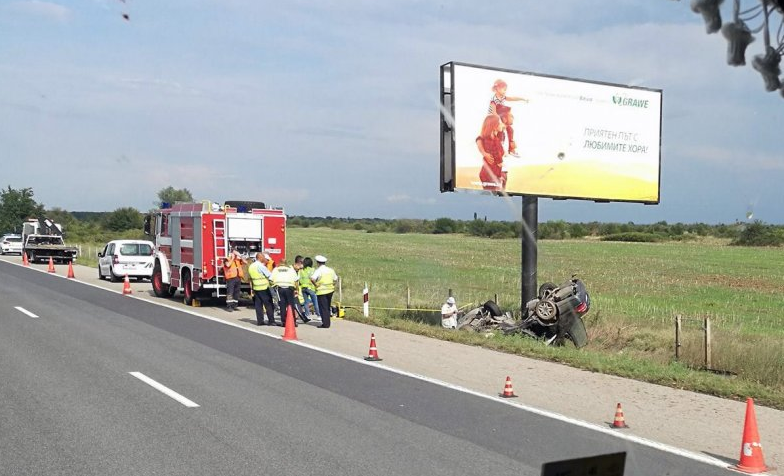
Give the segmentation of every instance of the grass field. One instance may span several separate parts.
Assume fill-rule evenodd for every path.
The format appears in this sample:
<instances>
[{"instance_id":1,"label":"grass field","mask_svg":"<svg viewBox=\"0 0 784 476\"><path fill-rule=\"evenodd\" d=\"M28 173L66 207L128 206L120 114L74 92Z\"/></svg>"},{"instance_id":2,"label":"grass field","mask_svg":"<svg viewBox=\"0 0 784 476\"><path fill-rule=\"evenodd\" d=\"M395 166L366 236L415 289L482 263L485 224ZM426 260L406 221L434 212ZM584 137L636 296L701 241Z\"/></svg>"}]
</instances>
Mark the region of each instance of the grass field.
<instances>
[{"instance_id":1,"label":"grass field","mask_svg":"<svg viewBox=\"0 0 784 476\"><path fill-rule=\"evenodd\" d=\"M562 282L575 273L586 282L593 304L585 322L592 342L584 349L545 347L530 338L496 336L489 338L439 329L437 311L451 288L461 307L497 297L502 309L513 310L520 308L520 240L494 240L457 235L437 235L370 233L322 228L290 228L287 241L288 256L325 254L342 279L343 304L355 308L347 310L347 318L361 320L362 287L367 281L370 291L371 320L377 324L436 337L490 347L509 352L568 363L575 366L733 398L754 397L761 403L784 409L784 295L780 292L784 279L784 253L781 249L731 247L720 241L664 243L621 243L586 240L540 242L538 253L538 281ZM711 319L713 347L712 372L698 370L702 365L703 317ZM678 313L685 319L681 361L674 362L674 317ZM410 307L428 311L404 311L410 295Z\"/></svg>"}]
</instances>

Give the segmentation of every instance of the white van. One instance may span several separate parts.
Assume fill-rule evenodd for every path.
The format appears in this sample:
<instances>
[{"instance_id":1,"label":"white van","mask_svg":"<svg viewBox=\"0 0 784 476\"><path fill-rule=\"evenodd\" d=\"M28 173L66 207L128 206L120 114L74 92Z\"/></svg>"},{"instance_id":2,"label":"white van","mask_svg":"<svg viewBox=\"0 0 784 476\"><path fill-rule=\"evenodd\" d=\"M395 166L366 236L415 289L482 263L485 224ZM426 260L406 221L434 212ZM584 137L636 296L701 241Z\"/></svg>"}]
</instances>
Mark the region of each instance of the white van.
<instances>
[{"instance_id":1,"label":"white van","mask_svg":"<svg viewBox=\"0 0 784 476\"><path fill-rule=\"evenodd\" d=\"M123 279L125 275L138 280L151 279L154 261L154 246L151 241L141 240L113 240L106 245L103 251L98 254L98 273L99 279L109 279L114 282Z\"/></svg>"}]
</instances>

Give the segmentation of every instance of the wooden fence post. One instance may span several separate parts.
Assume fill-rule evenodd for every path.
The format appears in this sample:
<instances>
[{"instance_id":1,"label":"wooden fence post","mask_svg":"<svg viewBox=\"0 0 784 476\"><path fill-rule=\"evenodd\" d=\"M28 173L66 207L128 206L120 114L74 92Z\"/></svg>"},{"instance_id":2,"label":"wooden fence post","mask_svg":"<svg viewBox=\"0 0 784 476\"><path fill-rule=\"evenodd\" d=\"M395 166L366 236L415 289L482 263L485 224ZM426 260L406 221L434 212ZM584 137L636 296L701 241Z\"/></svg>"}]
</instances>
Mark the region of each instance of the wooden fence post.
<instances>
[{"instance_id":1,"label":"wooden fence post","mask_svg":"<svg viewBox=\"0 0 784 476\"><path fill-rule=\"evenodd\" d=\"M407 291L406 304L406 308L407 310L410 309L411 305L411 298L410 287L407 283Z\"/></svg>"},{"instance_id":2,"label":"wooden fence post","mask_svg":"<svg viewBox=\"0 0 784 476\"><path fill-rule=\"evenodd\" d=\"M708 370L712 369L711 354L711 326L709 317L705 317L704 322L704 348L705 354L704 358L705 364L705 369Z\"/></svg>"},{"instance_id":3,"label":"wooden fence post","mask_svg":"<svg viewBox=\"0 0 784 476\"><path fill-rule=\"evenodd\" d=\"M682 320L682 316L679 314L675 316L675 358L677 362L680 357L681 338Z\"/></svg>"}]
</instances>

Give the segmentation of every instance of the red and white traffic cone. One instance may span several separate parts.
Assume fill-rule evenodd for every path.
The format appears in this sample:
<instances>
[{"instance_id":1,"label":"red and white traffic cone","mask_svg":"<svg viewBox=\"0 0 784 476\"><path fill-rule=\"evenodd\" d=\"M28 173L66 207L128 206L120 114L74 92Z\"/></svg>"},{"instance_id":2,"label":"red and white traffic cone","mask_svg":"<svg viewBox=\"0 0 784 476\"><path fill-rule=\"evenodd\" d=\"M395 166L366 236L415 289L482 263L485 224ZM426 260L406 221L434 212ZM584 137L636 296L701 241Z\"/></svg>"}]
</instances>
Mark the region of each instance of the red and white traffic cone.
<instances>
[{"instance_id":1,"label":"red and white traffic cone","mask_svg":"<svg viewBox=\"0 0 784 476\"><path fill-rule=\"evenodd\" d=\"M377 349L376 344L374 333L372 333L371 336L369 352L368 356L364 358L367 361L380 361L383 360L379 357Z\"/></svg>"},{"instance_id":2,"label":"red and white traffic cone","mask_svg":"<svg viewBox=\"0 0 784 476\"><path fill-rule=\"evenodd\" d=\"M611 427L617 429L622 429L629 428L625 421L623 412L620 402L617 405L613 423L612 423Z\"/></svg>"},{"instance_id":3,"label":"red and white traffic cone","mask_svg":"<svg viewBox=\"0 0 784 476\"><path fill-rule=\"evenodd\" d=\"M517 396L514 392L512 386L511 378L507 375L503 393L499 394L500 397L505 398L517 398Z\"/></svg>"},{"instance_id":4,"label":"red and white traffic cone","mask_svg":"<svg viewBox=\"0 0 784 476\"><path fill-rule=\"evenodd\" d=\"M127 295L128 295L132 294L132 290L130 286L130 282L127 273L125 276L122 294Z\"/></svg>"},{"instance_id":5,"label":"red and white traffic cone","mask_svg":"<svg viewBox=\"0 0 784 476\"><path fill-rule=\"evenodd\" d=\"M769 470L765 465L760 437L758 431L755 412L752 398L748 398L744 426L744 430L742 440L742 445L739 463L731 468L748 473L763 473Z\"/></svg>"}]
</instances>

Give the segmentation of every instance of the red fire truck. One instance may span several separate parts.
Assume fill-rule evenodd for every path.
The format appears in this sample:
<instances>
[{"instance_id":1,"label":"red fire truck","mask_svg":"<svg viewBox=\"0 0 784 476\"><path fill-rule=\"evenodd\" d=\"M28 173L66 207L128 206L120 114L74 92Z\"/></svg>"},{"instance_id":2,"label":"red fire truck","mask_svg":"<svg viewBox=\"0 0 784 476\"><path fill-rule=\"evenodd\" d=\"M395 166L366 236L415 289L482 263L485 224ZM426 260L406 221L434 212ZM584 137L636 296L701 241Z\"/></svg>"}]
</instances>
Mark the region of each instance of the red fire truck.
<instances>
[{"instance_id":1,"label":"red fire truck","mask_svg":"<svg viewBox=\"0 0 784 476\"><path fill-rule=\"evenodd\" d=\"M226 295L225 279L222 274L222 260L232 249L251 257L258 252L267 252L276 263L285 258L285 243L286 217L282 209L266 208L263 202L229 201L222 206L206 201L198 203L180 203L151 212L145 219L145 233L153 238L155 245L155 259L152 277L152 288L157 297L169 297L178 291L183 292L185 304L190 304L198 297L220 297ZM248 283L243 283L244 290L248 290Z\"/></svg>"}]
</instances>

